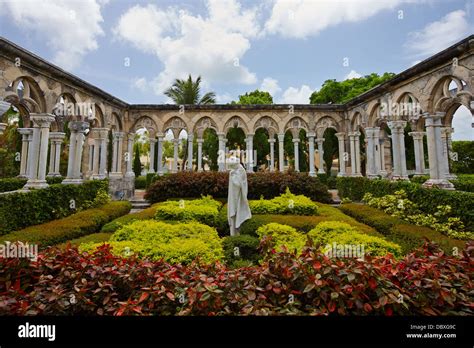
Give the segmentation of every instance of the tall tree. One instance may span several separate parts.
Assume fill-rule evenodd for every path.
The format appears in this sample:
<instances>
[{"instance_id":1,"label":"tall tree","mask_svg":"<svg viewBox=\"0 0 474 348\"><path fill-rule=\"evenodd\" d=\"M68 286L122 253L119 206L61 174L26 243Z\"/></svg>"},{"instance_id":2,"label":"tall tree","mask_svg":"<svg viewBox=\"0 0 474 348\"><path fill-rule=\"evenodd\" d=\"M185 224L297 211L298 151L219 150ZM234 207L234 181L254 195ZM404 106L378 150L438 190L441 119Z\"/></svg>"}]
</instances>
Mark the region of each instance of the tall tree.
<instances>
[{"instance_id":1,"label":"tall tree","mask_svg":"<svg viewBox=\"0 0 474 348\"><path fill-rule=\"evenodd\" d=\"M355 97L380 84L392 78L396 74L390 73L385 73L380 76L375 73L363 77L345 80L343 81L336 81L335 79L327 80L324 82L320 90L313 92L309 99L311 104L343 103Z\"/></svg>"},{"instance_id":2,"label":"tall tree","mask_svg":"<svg viewBox=\"0 0 474 348\"><path fill-rule=\"evenodd\" d=\"M172 86L165 91L164 94L173 100L174 103L178 105L189 104L215 104L215 92L209 92L205 94L201 97L200 85L201 83L201 75L195 80L193 80L191 75L189 75L187 80L176 79Z\"/></svg>"},{"instance_id":3,"label":"tall tree","mask_svg":"<svg viewBox=\"0 0 474 348\"><path fill-rule=\"evenodd\" d=\"M141 175L141 167L140 154L140 150L139 145L138 147L136 143L135 145L135 153L133 161L133 167L132 167L134 174L135 172L135 177L137 177Z\"/></svg>"},{"instance_id":4,"label":"tall tree","mask_svg":"<svg viewBox=\"0 0 474 348\"><path fill-rule=\"evenodd\" d=\"M273 104L273 98L269 92L257 90L240 95L238 101L234 101L230 104L252 105ZM255 134L253 140L254 148L257 152L256 165L266 164L266 158L270 151L270 147L268 141L268 133L262 130L258 130ZM245 141L245 135L237 129L230 129L228 136L229 142L239 144L243 148Z\"/></svg>"}]
</instances>

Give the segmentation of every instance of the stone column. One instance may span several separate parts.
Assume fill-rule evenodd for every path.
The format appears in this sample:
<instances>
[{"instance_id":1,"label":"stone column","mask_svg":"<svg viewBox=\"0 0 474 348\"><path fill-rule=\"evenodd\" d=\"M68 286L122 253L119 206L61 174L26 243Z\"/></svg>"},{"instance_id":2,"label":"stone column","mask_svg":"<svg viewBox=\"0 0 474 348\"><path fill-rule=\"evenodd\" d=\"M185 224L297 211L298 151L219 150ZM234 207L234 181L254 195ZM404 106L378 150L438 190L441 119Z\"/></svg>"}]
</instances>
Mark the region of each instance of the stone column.
<instances>
[{"instance_id":1,"label":"stone column","mask_svg":"<svg viewBox=\"0 0 474 348\"><path fill-rule=\"evenodd\" d=\"M428 149L430 179L425 182L422 186L429 187L435 187L452 190L454 188L453 184L449 182L445 176L445 166L443 163L444 158L441 131L442 124L441 120L445 114L444 112L437 112L433 114L425 113L423 115L425 121Z\"/></svg>"},{"instance_id":2,"label":"stone column","mask_svg":"<svg viewBox=\"0 0 474 348\"><path fill-rule=\"evenodd\" d=\"M194 135L192 134L188 134L188 170L191 171L193 170L193 145Z\"/></svg>"},{"instance_id":3,"label":"stone column","mask_svg":"<svg viewBox=\"0 0 474 348\"><path fill-rule=\"evenodd\" d=\"M279 171L282 172L284 171L284 134L278 134L279 155L279 160L278 158L279 166Z\"/></svg>"},{"instance_id":4,"label":"stone column","mask_svg":"<svg viewBox=\"0 0 474 348\"><path fill-rule=\"evenodd\" d=\"M348 134L350 143L350 147L351 167L351 176L356 176L356 165L355 146L355 137L354 132L352 132Z\"/></svg>"},{"instance_id":5,"label":"stone column","mask_svg":"<svg viewBox=\"0 0 474 348\"><path fill-rule=\"evenodd\" d=\"M225 171L225 140L226 134L224 133L217 133L218 139L218 154L217 158L218 164L218 171L221 172Z\"/></svg>"},{"instance_id":6,"label":"stone column","mask_svg":"<svg viewBox=\"0 0 474 348\"><path fill-rule=\"evenodd\" d=\"M253 155L253 138L254 134L248 134L247 137L247 147L246 151L248 163L247 168L247 172L252 173L253 171L254 162Z\"/></svg>"},{"instance_id":7,"label":"stone column","mask_svg":"<svg viewBox=\"0 0 474 348\"><path fill-rule=\"evenodd\" d=\"M452 143L451 136L453 129L450 127L442 127L441 129L441 133L443 152L443 159L445 174L445 178L450 179L456 179L456 176L451 174L450 172L449 163L450 158L449 155L450 150L452 146L451 143Z\"/></svg>"},{"instance_id":8,"label":"stone column","mask_svg":"<svg viewBox=\"0 0 474 348\"><path fill-rule=\"evenodd\" d=\"M376 131L378 133L379 128L370 128L366 128L367 150L366 149L367 159L367 174L366 172L368 178L378 178L378 172L376 162L377 157L380 158L380 156L377 156L376 146L378 145L378 137L375 136Z\"/></svg>"},{"instance_id":9,"label":"stone column","mask_svg":"<svg viewBox=\"0 0 474 348\"><path fill-rule=\"evenodd\" d=\"M202 172L203 171L202 162L202 145L205 139L199 138L197 140L197 170L198 172Z\"/></svg>"},{"instance_id":10,"label":"stone column","mask_svg":"<svg viewBox=\"0 0 474 348\"><path fill-rule=\"evenodd\" d=\"M356 172L356 176L362 176L361 171L361 167L360 148L360 131L359 133L358 131L354 133L354 138L355 156L355 160L356 166L355 168Z\"/></svg>"},{"instance_id":11,"label":"stone column","mask_svg":"<svg viewBox=\"0 0 474 348\"><path fill-rule=\"evenodd\" d=\"M113 135L113 158L111 172L109 176L117 177L121 177L122 175L122 166L123 140L125 133L121 132L114 132Z\"/></svg>"},{"instance_id":12,"label":"stone column","mask_svg":"<svg viewBox=\"0 0 474 348\"><path fill-rule=\"evenodd\" d=\"M415 176L420 176L424 175L425 170L424 157L424 153L423 140L425 133L426 132L410 132L409 135L412 136L414 143L415 165Z\"/></svg>"},{"instance_id":13,"label":"stone column","mask_svg":"<svg viewBox=\"0 0 474 348\"><path fill-rule=\"evenodd\" d=\"M404 130L406 125L406 121L397 120L388 122L388 126L390 127L392 134L392 138L393 160L394 167L392 173L392 179L397 180L408 180L408 177L406 167L405 144L404 139Z\"/></svg>"},{"instance_id":14,"label":"stone column","mask_svg":"<svg viewBox=\"0 0 474 348\"><path fill-rule=\"evenodd\" d=\"M177 139L173 139L174 150L173 154L173 158L172 173L177 173L178 169L178 163L179 145L179 138L175 138Z\"/></svg>"},{"instance_id":15,"label":"stone column","mask_svg":"<svg viewBox=\"0 0 474 348\"><path fill-rule=\"evenodd\" d=\"M90 169L92 173L91 178L93 179L97 179L99 174L99 164L100 146L100 142L99 135L100 129L98 128L95 128L91 129L90 135L92 143L90 146L89 156L91 156L90 161Z\"/></svg>"},{"instance_id":16,"label":"stone column","mask_svg":"<svg viewBox=\"0 0 474 348\"><path fill-rule=\"evenodd\" d=\"M315 170L315 166L314 157L315 153L314 148L314 143L315 133L308 133L309 153L309 174L310 176L314 176L316 175Z\"/></svg>"},{"instance_id":17,"label":"stone column","mask_svg":"<svg viewBox=\"0 0 474 348\"><path fill-rule=\"evenodd\" d=\"M158 145L157 167L157 172L159 176L163 175L163 165L162 161L163 153L163 135L159 134L157 137Z\"/></svg>"},{"instance_id":18,"label":"stone column","mask_svg":"<svg viewBox=\"0 0 474 348\"><path fill-rule=\"evenodd\" d=\"M148 173L155 173L155 148L157 141L154 137L150 137L149 141L150 143L150 161Z\"/></svg>"},{"instance_id":19,"label":"stone column","mask_svg":"<svg viewBox=\"0 0 474 348\"><path fill-rule=\"evenodd\" d=\"M272 138L269 138L268 140L270 147L270 166L269 171L271 172L275 171L274 156L274 150L275 140L272 136Z\"/></svg>"},{"instance_id":20,"label":"stone column","mask_svg":"<svg viewBox=\"0 0 474 348\"><path fill-rule=\"evenodd\" d=\"M133 158L134 154L133 151L134 139L135 133L128 133L127 136L127 150L128 156L126 163L126 170L125 177L126 177L130 178L135 177L135 172L134 174L132 166L133 162Z\"/></svg>"},{"instance_id":21,"label":"stone column","mask_svg":"<svg viewBox=\"0 0 474 348\"><path fill-rule=\"evenodd\" d=\"M33 189L44 188L48 186L46 179L46 173L48 149L49 137L49 129L50 125L56 118L50 114L31 114L30 118L33 123L33 139L32 150L29 157L29 162L31 170L29 179L23 189Z\"/></svg>"},{"instance_id":22,"label":"stone column","mask_svg":"<svg viewBox=\"0 0 474 348\"><path fill-rule=\"evenodd\" d=\"M299 172L299 143L300 139L298 138L293 138L294 148L294 168L296 172Z\"/></svg>"},{"instance_id":23,"label":"stone column","mask_svg":"<svg viewBox=\"0 0 474 348\"><path fill-rule=\"evenodd\" d=\"M49 134L50 142L50 161L48 177L56 177L61 176L60 171L59 173L60 165L61 145L65 137L65 133L59 132L52 132Z\"/></svg>"},{"instance_id":24,"label":"stone column","mask_svg":"<svg viewBox=\"0 0 474 348\"><path fill-rule=\"evenodd\" d=\"M22 135L22 144L20 164L20 173L17 177L24 178L28 178L29 174L28 170L28 166L27 166L29 154L28 154L31 141L32 141L32 137L33 129L31 128L17 128L18 132Z\"/></svg>"},{"instance_id":25,"label":"stone column","mask_svg":"<svg viewBox=\"0 0 474 348\"><path fill-rule=\"evenodd\" d=\"M100 136L100 149L99 170L99 178L101 179L105 179L107 174L107 149L108 151L107 145L109 130L110 129L104 128L102 129Z\"/></svg>"},{"instance_id":26,"label":"stone column","mask_svg":"<svg viewBox=\"0 0 474 348\"><path fill-rule=\"evenodd\" d=\"M66 184L79 184L83 182L83 180L81 177L81 169L83 148L85 139L85 133L89 126L89 122L77 121L71 121L69 124L69 128L71 132L69 153L68 164L68 173L66 179L61 183Z\"/></svg>"},{"instance_id":27,"label":"stone column","mask_svg":"<svg viewBox=\"0 0 474 348\"><path fill-rule=\"evenodd\" d=\"M374 153L373 151L374 157L374 161L375 171L377 175L382 175L381 172L382 168L381 163L381 158L380 151L381 153L380 142L380 127L374 127L373 135L374 145Z\"/></svg>"},{"instance_id":28,"label":"stone column","mask_svg":"<svg viewBox=\"0 0 474 348\"><path fill-rule=\"evenodd\" d=\"M338 176L342 176L340 177L346 176L345 146L345 133L337 133L335 134L338 139L339 166L339 171Z\"/></svg>"},{"instance_id":29,"label":"stone column","mask_svg":"<svg viewBox=\"0 0 474 348\"><path fill-rule=\"evenodd\" d=\"M385 143L386 145L386 140L385 138L381 139L379 137L380 155L380 172L379 172L382 177L386 177L387 175L385 158L386 152L386 148Z\"/></svg>"},{"instance_id":30,"label":"stone column","mask_svg":"<svg viewBox=\"0 0 474 348\"><path fill-rule=\"evenodd\" d=\"M91 131L91 136L94 143L93 145L92 172L91 179L104 179L106 176L106 158L107 148L106 144L109 128L92 128Z\"/></svg>"},{"instance_id":31,"label":"stone column","mask_svg":"<svg viewBox=\"0 0 474 348\"><path fill-rule=\"evenodd\" d=\"M324 167L324 151L323 144L325 139L323 138L320 138L316 139L318 145L318 149L319 159L320 165L318 169L318 174L325 174Z\"/></svg>"}]
</instances>

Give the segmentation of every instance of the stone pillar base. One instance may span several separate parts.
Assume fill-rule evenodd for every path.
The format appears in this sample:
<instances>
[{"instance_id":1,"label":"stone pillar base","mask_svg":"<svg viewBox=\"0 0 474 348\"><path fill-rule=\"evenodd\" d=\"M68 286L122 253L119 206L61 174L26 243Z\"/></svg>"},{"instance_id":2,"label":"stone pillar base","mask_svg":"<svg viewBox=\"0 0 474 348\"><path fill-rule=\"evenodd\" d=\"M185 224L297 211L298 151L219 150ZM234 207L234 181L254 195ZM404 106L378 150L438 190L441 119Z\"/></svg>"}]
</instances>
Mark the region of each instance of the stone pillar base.
<instances>
[{"instance_id":1,"label":"stone pillar base","mask_svg":"<svg viewBox=\"0 0 474 348\"><path fill-rule=\"evenodd\" d=\"M47 177L59 177L62 175L59 173L49 173L48 172Z\"/></svg>"},{"instance_id":2,"label":"stone pillar base","mask_svg":"<svg viewBox=\"0 0 474 348\"><path fill-rule=\"evenodd\" d=\"M379 174L368 174L367 177L369 179L378 179L380 178Z\"/></svg>"},{"instance_id":3,"label":"stone pillar base","mask_svg":"<svg viewBox=\"0 0 474 348\"><path fill-rule=\"evenodd\" d=\"M313 176L312 177L316 176L316 172L309 172L309 176Z\"/></svg>"},{"instance_id":4,"label":"stone pillar base","mask_svg":"<svg viewBox=\"0 0 474 348\"><path fill-rule=\"evenodd\" d=\"M23 188L23 190L36 189L40 189L45 188L49 186L46 180L28 180L28 181Z\"/></svg>"},{"instance_id":5,"label":"stone pillar base","mask_svg":"<svg viewBox=\"0 0 474 348\"><path fill-rule=\"evenodd\" d=\"M95 174L91 176L91 179L94 180L102 180L108 177L104 174Z\"/></svg>"},{"instance_id":6,"label":"stone pillar base","mask_svg":"<svg viewBox=\"0 0 474 348\"><path fill-rule=\"evenodd\" d=\"M384 170L383 171L379 171L379 172L378 176L379 174L382 178L386 178L388 176L388 172Z\"/></svg>"},{"instance_id":7,"label":"stone pillar base","mask_svg":"<svg viewBox=\"0 0 474 348\"><path fill-rule=\"evenodd\" d=\"M407 176L392 176L391 180L393 181L408 180L409 180L409 177Z\"/></svg>"},{"instance_id":8,"label":"stone pillar base","mask_svg":"<svg viewBox=\"0 0 474 348\"><path fill-rule=\"evenodd\" d=\"M349 175L347 173L343 173L339 172L337 175L337 177L346 177Z\"/></svg>"},{"instance_id":9,"label":"stone pillar base","mask_svg":"<svg viewBox=\"0 0 474 348\"><path fill-rule=\"evenodd\" d=\"M422 186L426 188L438 188L448 190L455 190L454 185L447 180L445 179L430 179L425 182Z\"/></svg>"},{"instance_id":10,"label":"stone pillar base","mask_svg":"<svg viewBox=\"0 0 474 348\"><path fill-rule=\"evenodd\" d=\"M20 175L16 176L18 178L26 179L30 178L26 175Z\"/></svg>"},{"instance_id":11,"label":"stone pillar base","mask_svg":"<svg viewBox=\"0 0 474 348\"><path fill-rule=\"evenodd\" d=\"M78 185L83 183L85 181L81 178L67 178L62 181L62 184L73 184Z\"/></svg>"},{"instance_id":12,"label":"stone pillar base","mask_svg":"<svg viewBox=\"0 0 474 348\"><path fill-rule=\"evenodd\" d=\"M135 177L128 177L120 175L120 176L116 175L114 176L112 172L109 176L109 192L111 195L113 200L125 200L130 199L134 197L135 181Z\"/></svg>"},{"instance_id":13,"label":"stone pillar base","mask_svg":"<svg viewBox=\"0 0 474 348\"><path fill-rule=\"evenodd\" d=\"M358 173L354 174L350 174L351 177L362 177L362 174L361 173Z\"/></svg>"}]
</instances>

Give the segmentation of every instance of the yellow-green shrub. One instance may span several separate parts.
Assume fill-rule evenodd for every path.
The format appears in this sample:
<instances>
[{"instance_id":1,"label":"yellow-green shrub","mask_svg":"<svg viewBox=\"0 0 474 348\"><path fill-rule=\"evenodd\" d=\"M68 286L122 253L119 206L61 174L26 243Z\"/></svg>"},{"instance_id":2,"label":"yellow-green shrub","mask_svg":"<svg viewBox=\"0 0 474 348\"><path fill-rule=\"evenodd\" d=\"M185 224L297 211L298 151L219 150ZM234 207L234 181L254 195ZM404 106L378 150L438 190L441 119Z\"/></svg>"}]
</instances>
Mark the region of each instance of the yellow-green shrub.
<instances>
[{"instance_id":1,"label":"yellow-green shrub","mask_svg":"<svg viewBox=\"0 0 474 348\"><path fill-rule=\"evenodd\" d=\"M198 258L204 263L210 263L223 259L223 251L221 242L216 230L213 228L197 222L181 223L172 224L159 221L149 220L137 221L122 227L113 234L109 243L113 248L116 254L124 255L124 252L130 255L134 254L140 257L148 258L154 260L163 259L168 262L173 263L189 263ZM91 251L101 244L93 243L81 244L81 250Z\"/></svg>"},{"instance_id":2,"label":"yellow-green shrub","mask_svg":"<svg viewBox=\"0 0 474 348\"><path fill-rule=\"evenodd\" d=\"M259 200L253 200L249 201L250 208L253 214L281 214L304 215L312 215L317 214L317 205L307 197L303 195L295 195L290 192L288 188L284 194L283 194L270 200L266 200L262 198Z\"/></svg>"},{"instance_id":3,"label":"yellow-green shrub","mask_svg":"<svg viewBox=\"0 0 474 348\"><path fill-rule=\"evenodd\" d=\"M382 238L361 233L358 232L356 228L346 223L334 221L320 222L312 231L308 232L308 236L313 240L313 242L321 244L325 250L332 247L331 244L334 243L341 245L364 245L364 252L374 256L384 256L389 252L396 256L401 256L402 252L401 247L394 243L387 241Z\"/></svg>"},{"instance_id":4,"label":"yellow-green shrub","mask_svg":"<svg viewBox=\"0 0 474 348\"><path fill-rule=\"evenodd\" d=\"M212 199L209 195L200 199L192 200L168 201L158 204L156 210L155 219L160 220L198 221L214 227L218 222L218 216L222 203Z\"/></svg>"},{"instance_id":5,"label":"yellow-green shrub","mask_svg":"<svg viewBox=\"0 0 474 348\"><path fill-rule=\"evenodd\" d=\"M283 246L286 246L288 250L292 251L296 249L298 253L302 250L306 242L306 238L303 234L299 233L296 229L290 226L276 223L269 223L258 228L256 232L260 239L266 236L270 237L275 244L275 248L277 251L281 251Z\"/></svg>"}]
</instances>

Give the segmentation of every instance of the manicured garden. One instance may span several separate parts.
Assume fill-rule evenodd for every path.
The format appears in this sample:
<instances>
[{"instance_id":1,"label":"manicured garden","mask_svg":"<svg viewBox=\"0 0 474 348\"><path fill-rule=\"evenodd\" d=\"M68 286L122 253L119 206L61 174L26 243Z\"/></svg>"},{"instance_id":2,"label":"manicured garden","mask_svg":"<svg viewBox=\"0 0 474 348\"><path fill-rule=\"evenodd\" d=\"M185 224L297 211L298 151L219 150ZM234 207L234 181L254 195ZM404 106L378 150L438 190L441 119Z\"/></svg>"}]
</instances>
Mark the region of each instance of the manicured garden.
<instances>
[{"instance_id":1,"label":"manicured garden","mask_svg":"<svg viewBox=\"0 0 474 348\"><path fill-rule=\"evenodd\" d=\"M23 259L0 259L0 314L105 315L367 315L474 315L472 253L474 249L470 217L458 216L450 204L457 205L458 192L440 195L436 202L444 202L433 208L433 202L420 202L417 198L431 196L413 183L387 183L381 180L363 181L356 178L337 180L345 203L338 207L328 205L327 187L317 179L298 174L249 175L249 184L254 190L248 198L253 217L242 224L239 236L229 236L225 197L227 176L221 173L182 173L161 177L149 186L147 196L154 204L149 208L131 215L129 202L111 202L104 190L105 182L92 182L78 188L72 194L80 194L79 208L54 213L43 207L36 218L22 224L17 222L3 225L7 233L0 237L0 241L38 243L42 253L34 263ZM63 189L52 185L49 189L32 192L31 201ZM24 201L29 195L19 193L6 196ZM64 188L62 202L70 202L69 188ZM367 192L360 196L358 185L366 186ZM374 194L371 188L381 186L381 194ZM362 202L348 203L347 197L358 199ZM470 202L466 192L461 194L466 204Z\"/></svg>"}]
</instances>

